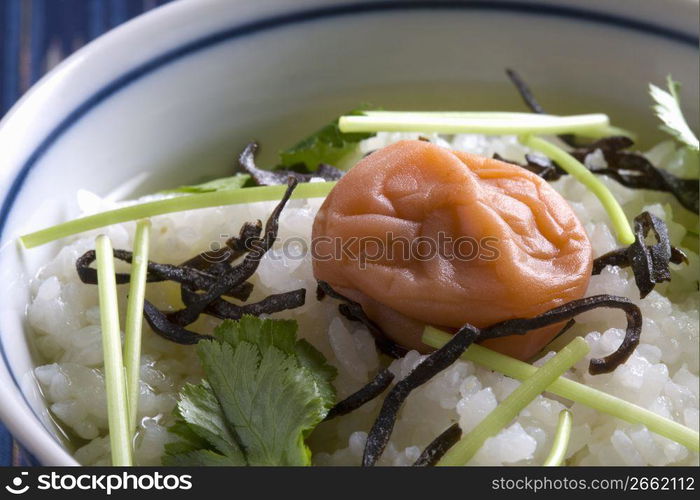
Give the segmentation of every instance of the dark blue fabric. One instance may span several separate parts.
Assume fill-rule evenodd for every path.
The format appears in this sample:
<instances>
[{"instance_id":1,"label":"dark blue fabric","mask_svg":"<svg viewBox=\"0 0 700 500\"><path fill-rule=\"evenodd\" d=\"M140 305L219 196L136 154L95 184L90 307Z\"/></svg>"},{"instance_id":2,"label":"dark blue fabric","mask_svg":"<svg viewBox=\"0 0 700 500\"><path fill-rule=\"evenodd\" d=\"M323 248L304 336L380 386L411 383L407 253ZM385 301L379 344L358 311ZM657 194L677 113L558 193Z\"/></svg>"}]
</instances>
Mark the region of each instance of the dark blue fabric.
<instances>
[{"instance_id":1,"label":"dark blue fabric","mask_svg":"<svg viewBox=\"0 0 700 500\"><path fill-rule=\"evenodd\" d=\"M0 0L0 116L5 114L26 90L62 59L86 43L112 28L145 11L172 0ZM37 465L36 459L23 450L0 422L0 466L26 466Z\"/></svg>"}]
</instances>

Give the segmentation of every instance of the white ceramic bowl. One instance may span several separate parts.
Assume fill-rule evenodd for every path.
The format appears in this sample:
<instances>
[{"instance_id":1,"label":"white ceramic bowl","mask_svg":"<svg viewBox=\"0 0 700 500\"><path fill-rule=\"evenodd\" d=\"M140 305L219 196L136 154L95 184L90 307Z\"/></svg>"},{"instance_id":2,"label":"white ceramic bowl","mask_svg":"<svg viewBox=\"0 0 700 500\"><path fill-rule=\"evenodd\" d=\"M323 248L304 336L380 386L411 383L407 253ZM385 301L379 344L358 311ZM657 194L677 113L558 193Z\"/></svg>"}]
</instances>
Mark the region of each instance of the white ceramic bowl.
<instances>
[{"instance_id":1,"label":"white ceramic bowl","mask_svg":"<svg viewBox=\"0 0 700 500\"><path fill-rule=\"evenodd\" d=\"M80 187L102 194L146 171L148 177L138 188L143 192L227 171L238 148L252 138L259 138L269 153L339 113L367 101L387 107L522 108L514 91L506 85L504 67L517 67L553 112L608 111L632 128L648 130L656 126L648 109L647 82L662 83L668 72L685 84L685 107L690 117L698 117L698 4L694 1L561 1L501 2L281 0L181 0L131 21L83 48L44 78L12 110L0 124L0 234L0 340L2 349L0 415L11 431L44 464L67 465L76 463L60 445L32 375L33 361L25 319L29 279L57 248L56 244L22 252L15 241L18 235L66 219Z\"/></svg>"}]
</instances>

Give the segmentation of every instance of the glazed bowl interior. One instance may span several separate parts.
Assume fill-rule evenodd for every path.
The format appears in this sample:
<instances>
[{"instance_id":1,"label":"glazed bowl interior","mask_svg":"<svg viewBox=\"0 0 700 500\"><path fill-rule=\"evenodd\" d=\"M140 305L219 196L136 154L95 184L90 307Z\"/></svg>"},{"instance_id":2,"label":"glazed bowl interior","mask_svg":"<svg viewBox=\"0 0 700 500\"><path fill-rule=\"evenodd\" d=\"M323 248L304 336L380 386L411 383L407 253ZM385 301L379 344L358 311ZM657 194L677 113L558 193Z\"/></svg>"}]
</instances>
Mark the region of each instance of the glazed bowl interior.
<instances>
[{"instance_id":1,"label":"glazed bowl interior","mask_svg":"<svg viewBox=\"0 0 700 500\"><path fill-rule=\"evenodd\" d=\"M656 124L649 110L647 83L662 84L669 73L684 84L684 105L690 117L698 118L698 76L697 27L684 30L683 12L693 12L688 2L672 2L679 10L669 18L679 22L661 27L639 15L653 15L655 2L642 2L644 8L609 11L606 2L564 2L562 6L505 3L397 2L369 2L346 7L343 2L221 1L179 2L147 15L111 33L79 52L39 84L5 119L0 130L0 168L4 201L2 219L0 332L5 365L0 376L7 386L2 415L9 427L44 464L70 464L31 372L37 360L25 320L30 278L60 247L60 242L25 251L17 245L16 236L76 216L76 192L84 188L103 196L122 185L122 195L133 196L232 172L237 151L247 142L257 138L264 148L259 163L271 166L276 150L289 145L342 112L367 103L388 108L524 110L503 69L510 66L520 71L551 113L607 112L616 124L640 131L642 142L652 140Z\"/></svg>"}]
</instances>

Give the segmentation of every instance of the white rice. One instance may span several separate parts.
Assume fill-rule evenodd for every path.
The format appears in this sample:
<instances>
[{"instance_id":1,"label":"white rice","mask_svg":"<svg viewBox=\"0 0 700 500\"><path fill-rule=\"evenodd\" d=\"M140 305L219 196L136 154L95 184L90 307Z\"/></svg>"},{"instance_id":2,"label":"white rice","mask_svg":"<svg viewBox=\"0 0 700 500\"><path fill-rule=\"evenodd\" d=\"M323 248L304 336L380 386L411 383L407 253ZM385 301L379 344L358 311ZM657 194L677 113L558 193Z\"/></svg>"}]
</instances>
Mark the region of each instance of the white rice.
<instances>
[{"instance_id":1,"label":"white rice","mask_svg":"<svg viewBox=\"0 0 700 500\"><path fill-rule=\"evenodd\" d=\"M672 268L672 282L660 285L641 301L630 270L608 268L592 278L588 295L603 293L627 296L640 306L645 320L640 345L627 362L612 374L592 376L587 373L588 359L612 352L623 338L624 319L618 311L598 310L580 316L569 335L584 335L592 351L569 375L573 379L620 397L698 430L698 255L686 249L690 265ZM46 362L34 371L53 415L78 446L74 457L85 465L109 464L106 405L103 384L99 313L96 287L80 283L75 271L75 259L93 246L95 233L86 234L66 245L35 279L28 315L37 349ZM381 464L411 465L425 445L456 420L467 433L518 385L517 381L461 360L413 393L404 406ZM339 316L334 301L316 302L310 258L290 261L276 248L264 258L254 279L256 296L303 287L307 288L307 305L274 316L297 319L301 335L313 343L339 370L335 384L340 399L361 387L375 374L381 362L369 333L362 327ZM698 464L698 454L639 425L632 425L578 404L573 404L574 426L568 450L569 463L584 465L663 465ZM159 465L178 389L185 381L196 381L201 375L194 348L167 342L145 328L141 371L140 424L135 447L136 461L142 465ZM152 260L177 263L237 232L243 222L267 218L275 202L201 210L153 218ZM550 450L559 412L570 402L540 395L502 432L488 441L469 464L540 464ZM310 438L317 465L359 465L366 435L379 406L376 401L349 415L321 425ZM554 183L583 221L597 256L617 247L608 219L597 198L569 176ZM601 176L631 217L646 209L667 221L673 245L679 246L687 231L676 221L681 209L669 194L628 190L614 181ZM526 151L515 139L462 135L448 138L428 135L432 141L445 146L490 156L495 152L509 159L520 160ZM280 238L299 236L308 240L320 199L291 201L280 218ZM655 163L679 175L697 175L697 164L689 165L669 141L648 153ZM166 283L149 285L148 298L164 309L177 297L177 287ZM135 224L129 223L104 229L116 248L131 248ZM420 134L380 134L361 143L365 152L404 138L416 138ZM423 357L412 351L389 366L399 379L406 375ZM86 213L109 209L113 204L85 192L79 196L80 209ZM194 326L205 332L217 323L204 317ZM126 305L126 286L120 286L120 306ZM587 162L605 162L600 154L591 154Z\"/></svg>"}]
</instances>

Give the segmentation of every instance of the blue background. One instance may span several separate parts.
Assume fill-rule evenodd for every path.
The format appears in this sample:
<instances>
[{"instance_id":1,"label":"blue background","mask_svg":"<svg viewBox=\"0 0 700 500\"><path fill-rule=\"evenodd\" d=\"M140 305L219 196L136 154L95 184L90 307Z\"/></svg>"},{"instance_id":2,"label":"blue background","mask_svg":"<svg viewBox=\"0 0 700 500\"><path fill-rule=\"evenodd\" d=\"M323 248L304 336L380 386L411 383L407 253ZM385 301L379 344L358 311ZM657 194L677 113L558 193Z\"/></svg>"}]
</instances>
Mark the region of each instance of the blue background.
<instances>
[{"instance_id":1,"label":"blue background","mask_svg":"<svg viewBox=\"0 0 700 500\"><path fill-rule=\"evenodd\" d=\"M0 0L0 115L4 115L28 88L61 60L86 43L112 28L146 11L172 0ZM35 460L18 445L0 423L0 466L16 465L23 466L36 464Z\"/></svg>"}]
</instances>

